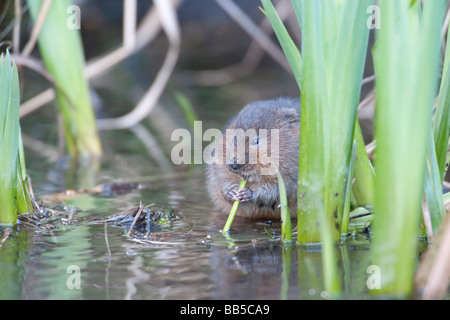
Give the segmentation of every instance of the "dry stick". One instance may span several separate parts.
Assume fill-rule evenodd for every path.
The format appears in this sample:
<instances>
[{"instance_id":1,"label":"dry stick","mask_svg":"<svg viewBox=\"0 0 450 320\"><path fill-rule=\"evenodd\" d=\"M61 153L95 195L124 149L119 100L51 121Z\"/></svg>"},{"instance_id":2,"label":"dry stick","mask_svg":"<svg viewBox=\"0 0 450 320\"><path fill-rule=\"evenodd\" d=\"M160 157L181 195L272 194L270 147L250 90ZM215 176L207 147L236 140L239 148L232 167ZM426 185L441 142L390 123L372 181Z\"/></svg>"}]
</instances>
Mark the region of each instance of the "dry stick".
<instances>
[{"instance_id":1,"label":"dry stick","mask_svg":"<svg viewBox=\"0 0 450 320\"><path fill-rule=\"evenodd\" d=\"M124 47L134 49L136 41L136 34L137 4L137 0L123 0L124 11L124 15L123 38L123 43Z\"/></svg>"},{"instance_id":2,"label":"dry stick","mask_svg":"<svg viewBox=\"0 0 450 320\"><path fill-rule=\"evenodd\" d=\"M50 88L38 94L32 98L21 104L19 111L19 117L21 118L26 116L30 114L46 104L54 100L56 96L55 92L53 88Z\"/></svg>"},{"instance_id":3,"label":"dry stick","mask_svg":"<svg viewBox=\"0 0 450 320\"><path fill-rule=\"evenodd\" d=\"M20 32L21 28L22 10L21 2L20 0L16 0L14 1L15 7L14 5L15 11L15 19L13 31L13 49L14 53L19 53L20 51Z\"/></svg>"},{"instance_id":4,"label":"dry stick","mask_svg":"<svg viewBox=\"0 0 450 320\"><path fill-rule=\"evenodd\" d=\"M142 202L141 200L139 207L139 209L136 215L128 232L127 235L129 238L131 235L131 233L138 219L141 214L141 211L142 213L144 206L143 208Z\"/></svg>"},{"instance_id":5,"label":"dry stick","mask_svg":"<svg viewBox=\"0 0 450 320\"><path fill-rule=\"evenodd\" d=\"M160 15L163 27L169 41L169 46L167 54L162 66L149 90L145 93L143 97L132 111L122 117L111 119L100 119L97 123L99 130L125 129L135 125L142 121L149 114L156 104L164 90L168 82L178 60L180 50L181 38L179 26L174 8L165 0L155 0L154 4Z\"/></svg>"},{"instance_id":6,"label":"dry stick","mask_svg":"<svg viewBox=\"0 0 450 320\"><path fill-rule=\"evenodd\" d=\"M28 57L31 53L37 41L44 22L47 15L52 2L52 0L44 0L43 4L42 5L37 19L32 30L31 35L29 40L25 46L22 52L22 56Z\"/></svg>"},{"instance_id":7,"label":"dry stick","mask_svg":"<svg viewBox=\"0 0 450 320\"><path fill-rule=\"evenodd\" d=\"M85 74L88 79L91 79L102 74L132 54L140 50L151 42L159 32L161 28L161 22L158 13L155 8L151 8L147 13L142 20L136 33L136 45L133 51L130 51L129 48L122 46L110 53L104 56L95 58L88 62L85 70ZM19 112L21 118L31 113L55 99L55 91L51 88L44 91L32 98L22 104ZM171 0L172 6L177 7L181 2L181 0Z\"/></svg>"},{"instance_id":8,"label":"dry stick","mask_svg":"<svg viewBox=\"0 0 450 320\"><path fill-rule=\"evenodd\" d=\"M197 71L195 77L196 78L195 82L202 86L218 86L227 84L251 74L260 63L264 55L265 51L257 41L255 40L253 35L249 35L252 37L252 41L242 59L239 63L216 70ZM286 19L292 12L289 2L284 1L277 4L276 10L282 20ZM267 17L265 17L258 27L265 33L269 33L268 36L273 33L273 29Z\"/></svg>"},{"instance_id":9,"label":"dry stick","mask_svg":"<svg viewBox=\"0 0 450 320\"><path fill-rule=\"evenodd\" d=\"M442 222L436 237L436 241L432 246L428 248L416 274L416 279L422 277L426 276L426 280L421 299L425 300L434 299L442 299L447 292L450 280L450 252L448 249L450 246L450 216L447 216Z\"/></svg>"},{"instance_id":10,"label":"dry stick","mask_svg":"<svg viewBox=\"0 0 450 320\"><path fill-rule=\"evenodd\" d=\"M362 80L361 85L362 86L366 85L366 84L370 83L376 79L376 75L375 74L371 76L369 76L367 77Z\"/></svg>"},{"instance_id":11,"label":"dry stick","mask_svg":"<svg viewBox=\"0 0 450 320\"><path fill-rule=\"evenodd\" d=\"M40 62L39 60L21 55L12 54L11 57L15 62L18 65L24 66L28 68L37 72L38 73L51 83L56 86L57 85L52 75L45 68Z\"/></svg>"},{"instance_id":12,"label":"dry stick","mask_svg":"<svg viewBox=\"0 0 450 320\"><path fill-rule=\"evenodd\" d=\"M107 70L135 52L136 36L136 21L137 9L135 0L130 1L124 0L123 32L122 46L110 53L102 57L93 59L93 62L88 62L85 71L85 76L89 79L100 75Z\"/></svg>"},{"instance_id":13,"label":"dry stick","mask_svg":"<svg viewBox=\"0 0 450 320\"><path fill-rule=\"evenodd\" d=\"M243 30L253 37L268 53L276 61L286 70L291 71L290 67L284 54L280 48L274 44L274 43L247 15L242 11L240 7L236 5L233 1L229 0L215 0L218 5L239 25L243 28Z\"/></svg>"},{"instance_id":14,"label":"dry stick","mask_svg":"<svg viewBox=\"0 0 450 320\"><path fill-rule=\"evenodd\" d=\"M17 65L25 66L32 70L33 70L40 74L54 86L59 90L60 94L62 94L68 102L70 107L75 106L71 98L68 94L66 90L62 87L54 80L53 75L49 73L41 63L37 60L33 58L20 55L11 55ZM19 111L19 118L20 116L20 109Z\"/></svg>"}]
</instances>

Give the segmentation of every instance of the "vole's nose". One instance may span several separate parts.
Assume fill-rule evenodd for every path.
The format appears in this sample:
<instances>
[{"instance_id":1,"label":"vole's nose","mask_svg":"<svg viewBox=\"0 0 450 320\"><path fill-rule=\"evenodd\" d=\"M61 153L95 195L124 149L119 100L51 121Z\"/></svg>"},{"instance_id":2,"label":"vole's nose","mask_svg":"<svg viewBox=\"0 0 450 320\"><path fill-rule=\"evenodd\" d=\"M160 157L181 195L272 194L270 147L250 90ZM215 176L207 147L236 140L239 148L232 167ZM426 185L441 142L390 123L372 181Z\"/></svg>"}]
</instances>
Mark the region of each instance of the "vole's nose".
<instances>
[{"instance_id":1,"label":"vole's nose","mask_svg":"<svg viewBox=\"0 0 450 320\"><path fill-rule=\"evenodd\" d=\"M239 170L242 166L242 164L240 164L237 162L237 158L236 157L233 159L233 163L231 163L229 164L231 169L235 171Z\"/></svg>"}]
</instances>

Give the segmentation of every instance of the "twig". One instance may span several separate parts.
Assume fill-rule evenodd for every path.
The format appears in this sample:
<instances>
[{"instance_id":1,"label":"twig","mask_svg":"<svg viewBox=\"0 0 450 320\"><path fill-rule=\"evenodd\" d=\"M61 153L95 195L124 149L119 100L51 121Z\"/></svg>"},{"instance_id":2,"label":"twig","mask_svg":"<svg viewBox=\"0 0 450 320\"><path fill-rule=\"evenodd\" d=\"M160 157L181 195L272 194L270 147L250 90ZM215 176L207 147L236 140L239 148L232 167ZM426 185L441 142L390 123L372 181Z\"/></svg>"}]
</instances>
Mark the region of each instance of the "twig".
<instances>
[{"instance_id":1,"label":"twig","mask_svg":"<svg viewBox=\"0 0 450 320\"><path fill-rule=\"evenodd\" d=\"M230 0L215 0L218 5L246 32L257 41L266 52L285 69L291 73L291 70L286 58L282 51L246 14L242 11L240 7Z\"/></svg>"},{"instance_id":2,"label":"twig","mask_svg":"<svg viewBox=\"0 0 450 320\"><path fill-rule=\"evenodd\" d=\"M369 83L370 83L376 79L376 75L375 74L371 76L369 76L367 77L362 80L361 85L363 86Z\"/></svg>"},{"instance_id":3,"label":"twig","mask_svg":"<svg viewBox=\"0 0 450 320\"><path fill-rule=\"evenodd\" d=\"M112 119L100 119L97 123L99 130L106 130L123 129L128 128L137 124L149 115L159 99L169 80L178 59L180 48L180 31L175 11L171 4L164 0L155 0L154 4L158 11L162 22L163 28L169 40L169 48L164 62L153 83L133 110L121 117Z\"/></svg>"},{"instance_id":4,"label":"twig","mask_svg":"<svg viewBox=\"0 0 450 320\"><path fill-rule=\"evenodd\" d=\"M218 86L227 84L251 74L260 63L264 55L265 51L252 35L252 41L242 59L239 63L216 70L197 71L195 74L195 82L202 86ZM288 17L288 15L292 13L289 2L284 1L277 4L276 10L282 20ZM267 17L265 17L258 27L265 32L268 36L273 33L273 29Z\"/></svg>"},{"instance_id":5,"label":"twig","mask_svg":"<svg viewBox=\"0 0 450 320\"><path fill-rule=\"evenodd\" d=\"M10 55L18 65L22 65L27 67L35 71L40 74L51 83L55 86L59 93L63 95L68 103L70 107L75 106L71 98L64 88L59 85L54 79L52 75L44 68L39 61L33 58L22 55L15 55ZM24 110L19 110L19 118L20 116L22 111Z\"/></svg>"},{"instance_id":6,"label":"twig","mask_svg":"<svg viewBox=\"0 0 450 320\"><path fill-rule=\"evenodd\" d=\"M132 50L135 48L136 38L136 30L137 8L137 0L123 0L124 11L123 32L123 46Z\"/></svg>"},{"instance_id":7,"label":"twig","mask_svg":"<svg viewBox=\"0 0 450 320\"><path fill-rule=\"evenodd\" d=\"M135 217L129 230L127 234L128 237L131 237L131 234L134 227L138 219L141 214L141 211L142 213L144 206L143 208L142 202L141 200L139 207L139 209Z\"/></svg>"},{"instance_id":8,"label":"twig","mask_svg":"<svg viewBox=\"0 0 450 320\"><path fill-rule=\"evenodd\" d=\"M14 27L14 25L15 21L13 20L9 22L7 26L2 28L2 30L0 30L0 40L8 34ZM0 12L0 23L2 23L3 22L5 17L8 12L8 8L10 7L11 1L12 0L7 0L7 1L4 6L2 12Z\"/></svg>"},{"instance_id":9,"label":"twig","mask_svg":"<svg viewBox=\"0 0 450 320\"><path fill-rule=\"evenodd\" d=\"M95 58L88 62L85 69L85 75L89 80L104 73L114 66L122 61L126 58L140 50L151 42L159 32L161 28L161 21L158 12L155 8L151 8L147 13L142 20L136 33L136 40L134 49L132 50L128 47L122 46L110 53L104 56ZM56 96L54 90L50 88L35 96L22 104L20 108L20 116L21 118L35 111L44 105L52 101ZM171 0L170 2L174 9L181 3L181 0ZM132 40L125 40L128 42Z\"/></svg>"},{"instance_id":10,"label":"twig","mask_svg":"<svg viewBox=\"0 0 450 320\"><path fill-rule=\"evenodd\" d=\"M422 300L438 299L442 299L448 291L448 288L450 280L450 252L448 249L450 245L450 216L447 215L442 222L435 238L435 242L427 249L417 270L415 278L416 286L421 287L423 286Z\"/></svg>"},{"instance_id":11,"label":"twig","mask_svg":"<svg viewBox=\"0 0 450 320\"><path fill-rule=\"evenodd\" d=\"M22 55L20 55L12 54L11 57L15 62L18 65L26 66L28 68L37 72L38 73L51 83L56 86L57 84L54 79L52 75L47 71L40 61L34 58L29 57Z\"/></svg>"},{"instance_id":12,"label":"twig","mask_svg":"<svg viewBox=\"0 0 450 320\"><path fill-rule=\"evenodd\" d=\"M50 7L52 2L52 0L44 0L43 4L42 5L38 16L31 33L30 38L24 48L22 52L22 56L28 57L31 53L38 39L41 30Z\"/></svg>"},{"instance_id":13,"label":"twig","mask_svg":"<svg viewBox=\"0 0 450 320\"><path fill-rule=\"evenodd\" d=\"M21 118L26 116L30 114L38 109L44 105L50 102L55 99L56 95L54 89L51 88L44 91L38 94L32 98L21 104L19 111L19 117Z\"/></svg>"},{"instance_id":14,"label":"twig","mask_svg":"<svg viewBox=\"0 0 450 320\"><path fill-rule=\"evenodd\" d=\"M21 1L19 0L15 0L15 7L14 5L15 11L15 19L13 33L13 52L15 53L19 53L20 51L20 34L21 28L22 10Z\"/></svg>"}]
</instances>

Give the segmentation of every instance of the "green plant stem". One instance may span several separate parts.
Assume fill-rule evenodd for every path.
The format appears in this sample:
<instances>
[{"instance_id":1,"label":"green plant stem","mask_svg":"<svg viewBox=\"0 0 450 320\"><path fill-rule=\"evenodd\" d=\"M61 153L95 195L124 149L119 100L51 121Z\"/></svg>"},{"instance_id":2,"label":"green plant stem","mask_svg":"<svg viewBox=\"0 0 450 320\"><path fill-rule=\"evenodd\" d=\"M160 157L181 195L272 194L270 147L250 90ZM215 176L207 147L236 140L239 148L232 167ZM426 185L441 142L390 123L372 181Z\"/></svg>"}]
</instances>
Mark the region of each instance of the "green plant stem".
<instances>
[{"instance_id":1,"label":"green plant stem","mask_svg":"<svg viewBox=\"0 0 450 320\"><path fill-rule=\"evenodd\" d=\"M449 147L450 123L450 32L448 32L447 39L447 44L443 69L442 72L442 77L435 117L433 123L433 129L435 145L435 151L437 160L437 164L440 174L440 179L442 184L448 169L449 157L450 156L448 145Z\"/></svg>"},{"instance_id":2,"label":"green plant stem","mask_svg":"<svg viewBox=\"0 0 450 320\"><path fill-rule=\"evenodd\" d=\"M281 227L282 231L282 236L281 238L283 243L288 244L292 244L292 237L291 218L288 206L286 190L284 182L282 177L279 171L277 170L278 185L279 187L280 203L281 219L282 223Z\"/></svg>"},{"instance_id":3,"label":"green plant stem","mask_svg":"<svg viewBox=\"0 0 450 320\"><path fill-rule=\"evenodd\" d=\"M372 245L372 262L381 269L381 287L371 289L371 293L405 297L412 293L412 282L417 256L417 243L427 155L429 148L432 104L437 93L440 38L440 30L442 25L445 1L439 0L420 2L381 0L381 29L377 31L377 40L373 52L376 75L377 100L375 122L375 134L377 141L377 147L375 155L376 182L375 202L374 237Z\"/></svg>"},{"instance_id":4,"label":"green plant stem","mask_svg":"<svg viewBox=\"0 0 450 320\"><path fill-rule=\"evenodd\" d=\"M354 182L352 186L352 190L355 202L355 206L358 207L373 206L375 201L375 172L371 162L370 161L367 154L364 141L358 120L356 122L355 133L356 153L356 157L353 174Z\"/></svg>"},{"instance_id":5,"label":"green plant stem","mask_svg":"<svg viewBox=\"0 0 450 320\"><path fill-rule=\"evenodd\" d=\"M65 13L71 4L71 0L59 0L52 2L38 38L38 42L41 55L47 69L52 75L56 83L56 91L58 107L63 117L64 129L67 148L70 155L75 158L80 157L99 157L102 153L100 141L98 134L93 110L90 98L89 86L84 74L85 61L79 29L70 29L66 22L74 18ZM31 15L36 22L43 0L27 0Z\"/></svg>"},{"instance_id":6,"label":"green plant stem","mask_svg":"<svg viewBox=\"0 0 450 320\"><path fill-rule=\"evenodd\" d=\"M229 231L233 222L240 203L240 200L235 200L232 207L225 225L222 231L223 234L227 234ZM239 187L239 190L245 188L247 182L246 180L242 180Z\"/></svg>"},{"instance_id":7,"label":"green plant stem","mask_svg":"<svg viewBox=\"0 0 450 320\"><path fill-rule=\"evenodd\" d=\"M355 163L356 161L356 142L354 142L352 150L352 153L348 177L346 183L347 184L345 194L345 201L342 220L341 229L341 237L346 236L348 232L349 220L350 209L350 205L351 201L350 201L352 185L352 181Z\"/></svg>"},{"instance_id":8,"label":"green plant stem","mask_svg":"<svg viewBox=\"0 0 450 320\"><path fill-rule=\"evenodd\" d=\"M430 213L431 229L426 233L430 234L430 230L434 234L436 233L439 227L445 216L446 212L444 205L442 195L442 183L434 146L435 146L433 138L431 133L428 135L430 136L429 151L427 158L427 163L425 173L425 186L424 186L428 209L429 215Z\"/></svg>"},{"instance_id":9,"label":"green plant stem","mask_svg":"<svg viewBox=\"0 0 450 320\"><path fill-rule=\"evenodd\" d=\"M26 174L25 165L19 120L19 106L20 102L19 79L16 66L11 60L9 52L5 55L0 55L0 158L0 224L13 225L17 222L18 213L32 212L31 198L28 188L27 182L23 175Z\"/></svg>"}]
</instances>

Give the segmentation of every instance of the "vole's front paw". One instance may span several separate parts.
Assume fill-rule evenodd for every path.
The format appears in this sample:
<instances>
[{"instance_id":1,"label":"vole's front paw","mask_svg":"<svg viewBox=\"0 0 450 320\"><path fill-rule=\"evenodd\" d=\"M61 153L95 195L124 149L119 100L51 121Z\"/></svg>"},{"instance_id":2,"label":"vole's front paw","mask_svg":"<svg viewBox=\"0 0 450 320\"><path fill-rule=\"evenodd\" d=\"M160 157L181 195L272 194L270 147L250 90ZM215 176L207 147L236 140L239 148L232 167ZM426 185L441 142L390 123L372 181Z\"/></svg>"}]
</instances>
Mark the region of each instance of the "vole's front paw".
<instances>
[{"instance_id":1,"label":"vole's front paw","mask_svg":"<svg viewBox=\"0 0 450 320\"><path fill-rule=\"evenodd\" d=\"M227 193L226 194L227 199L231 201L234 201L239 200L242 202L250 201L252 198L252 192L251 190L247 188L244 188L239 190L237 189L229 189Z\"/></svg>"}]
</instances>

